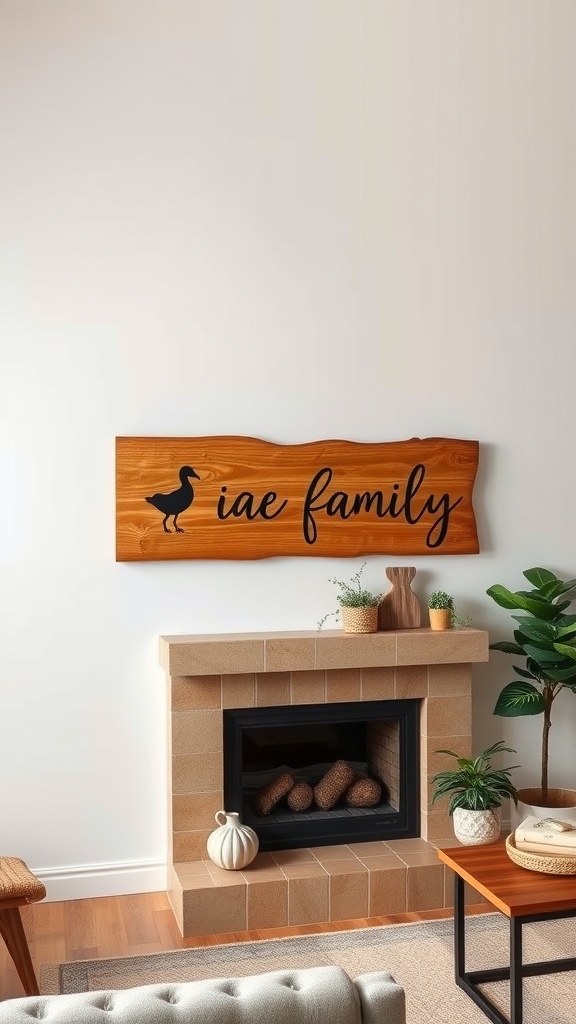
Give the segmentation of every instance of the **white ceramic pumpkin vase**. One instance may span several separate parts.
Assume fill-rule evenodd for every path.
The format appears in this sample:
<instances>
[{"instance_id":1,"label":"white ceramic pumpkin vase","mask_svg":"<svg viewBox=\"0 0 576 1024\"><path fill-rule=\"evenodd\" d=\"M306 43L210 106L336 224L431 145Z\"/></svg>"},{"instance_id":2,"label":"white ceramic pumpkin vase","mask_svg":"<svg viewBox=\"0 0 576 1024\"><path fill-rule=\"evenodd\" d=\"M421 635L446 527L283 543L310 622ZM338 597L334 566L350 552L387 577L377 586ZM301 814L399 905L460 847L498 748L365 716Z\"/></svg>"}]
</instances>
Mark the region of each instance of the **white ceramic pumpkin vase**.
<instances>
[{"instance_id":1,"label":"white ceramic pumpkin vase","mask_svg":"<svg viewBox=\"0 0 576 1024\"><path fill-rule=\"evenodd\" d=\"M453 813L453 825L455 837L463 845L488 845L497 841L500 834L500 808L489 810L473 810L457 807Z\"/></svg>"},{"instance_id":2,"label":"white ceramic pumpkin vase","mask_svg":"<svg viewBox=\"0 0 576 1024\"><path fill-rule=\"evenodd\" d=\"M256 856L259 846L259 840L257 834L248 826L241 823L237 812L218 811L215 815L215 821L221 826L211 833L207 841L207 851L210 858L216 865L227 870L240 870L252 862Z\"/></svg>"}]
</instances>

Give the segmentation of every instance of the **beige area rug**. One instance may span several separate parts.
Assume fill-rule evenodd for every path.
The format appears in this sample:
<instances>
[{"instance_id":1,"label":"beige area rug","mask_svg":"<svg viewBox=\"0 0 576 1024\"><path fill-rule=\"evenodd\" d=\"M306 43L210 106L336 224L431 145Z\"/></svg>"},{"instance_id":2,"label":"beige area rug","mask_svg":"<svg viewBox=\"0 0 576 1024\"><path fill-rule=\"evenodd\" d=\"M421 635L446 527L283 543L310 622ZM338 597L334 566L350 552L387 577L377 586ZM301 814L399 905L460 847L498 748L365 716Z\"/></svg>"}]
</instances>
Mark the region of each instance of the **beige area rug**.
<instances>
[{"instance_id":1,"label":"beige area rug","mask_svg":"<svg viewBox=\"0 0 576 1024\"><path fill-rule=\"evenodd\" d=\"M40 985L42 993L92 991L158 983L175 983L206 978L251 975L272 970L334 964L342 966L353 978L361 973L384 969L390 971L406 991L408 1024L486 1024L486 1017L464 992L457 988L453 979L453 922L449 919L436 921L186 949L128 958L116 958L45 965L41 968ZM525 1001L524 1024L573 1024L576 1020L576 972L525 979L524 984ZM485 914L467 918L467 970L506 965L508 956L508 922L501 914ZM576 943L574 920L524 925L524 961L544 961L574 956ZM503 1011L508 1014L508 983L499 981L483 988Z\"/></svg>"}]
</instances>

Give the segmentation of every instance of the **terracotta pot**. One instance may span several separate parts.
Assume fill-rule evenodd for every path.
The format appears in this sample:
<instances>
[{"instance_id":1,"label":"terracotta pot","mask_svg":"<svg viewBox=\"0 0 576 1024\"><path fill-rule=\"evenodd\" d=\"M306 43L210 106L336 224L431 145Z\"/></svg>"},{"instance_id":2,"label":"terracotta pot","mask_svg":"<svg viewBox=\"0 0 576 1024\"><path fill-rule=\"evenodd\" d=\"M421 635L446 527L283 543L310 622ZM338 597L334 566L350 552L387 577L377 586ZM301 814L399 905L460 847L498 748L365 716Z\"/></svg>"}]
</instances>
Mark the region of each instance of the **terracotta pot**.
<instances>
[{"instance_id":1,"label":"terracotta pot","mask_svg":"<svg viewBox=\"0 0 576 1024\"><path fill-rule=\"evenodd\" d=\"M518 798L518 806L511 805L512 831L529 815L537 818L554 817L571 822L576 824L576 790L559 788L549 788L547 802L544 806L542 802L542 793L540 787L519 789L517 792Z\"/></svg>"},{"instance_id":2,"label":"terracotta pot","mask_svg":"<svg viewBox=\"0 0 576 1024\"><path fill-rule=\"evenodd\" d=\"M453 813L453 826L455 836L462 845L488 845L497 841L500 835L500 808L488 810L472 810L456 807Z\"/></svg>"},{"instance_id":3,"label":"terracotta pot","mask_svg":"<svg viewBox=\"0 0 576 1024\"><path fill-rule=\"evenodd\" d=\"M452 616L452 611L448 608L437 609L429 608L429 614L430 628L433 630L446 630L451 628Z\"/></svg>"},{"instance_id":4,"label":"terracotta pot","mask_svg":"<svg viewBox=\"0 0 576 1024\"><path fill-rule=\"evenodd\" d=\"M376 632L378 628L378 606L353 607L341 607L342 626L344 631L350 633L369 633Z\"/></svg>"}]
</instances>

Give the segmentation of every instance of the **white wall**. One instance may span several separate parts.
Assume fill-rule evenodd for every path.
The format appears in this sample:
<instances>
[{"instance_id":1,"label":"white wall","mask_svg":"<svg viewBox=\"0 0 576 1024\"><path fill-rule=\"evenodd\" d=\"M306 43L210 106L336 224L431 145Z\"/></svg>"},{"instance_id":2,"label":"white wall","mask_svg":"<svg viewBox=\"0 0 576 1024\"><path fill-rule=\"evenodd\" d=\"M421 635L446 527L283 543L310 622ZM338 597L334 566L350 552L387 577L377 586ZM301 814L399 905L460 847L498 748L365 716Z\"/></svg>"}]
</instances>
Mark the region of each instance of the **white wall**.
<instances>
[{"instance_id":1,"label":"white wall","mask_svg":"<svg viewBox=\"0 0 576 1024\"><path fill-rule=\"evenodd\" d=\"M511 620L484 595L494 581L520 588L522 569L538 564L575 576L573 410L576 233L574 116L576 7L568 0L149 0L0 0L2 233L0 619L2 852L14 852L52 880L51 895L58 898L162 887L165 852L165 683L157 662L157 636L164 633L313 628L336 597L328 576L354 572L359 561L279 558L255 562L114 563L114 436L124 434L245 434L285 443L336 437L367 441L438 435L480 439L481 462L475 497L482 549L480 556L415 558L419 594L437 586L453 591L460 611L497 638L509 635ZM519 751L518 783L536 782L540 719L504 722L491 716L495 695L510 676L509 658L496 654L475 673L475 737L478 744L505 736ZM574 785L575 699L561 696L553 728L553 782ZM384 586L384 567L399 561L386 555L368 559L367 583Z\"/></svg>"}]
</instances>

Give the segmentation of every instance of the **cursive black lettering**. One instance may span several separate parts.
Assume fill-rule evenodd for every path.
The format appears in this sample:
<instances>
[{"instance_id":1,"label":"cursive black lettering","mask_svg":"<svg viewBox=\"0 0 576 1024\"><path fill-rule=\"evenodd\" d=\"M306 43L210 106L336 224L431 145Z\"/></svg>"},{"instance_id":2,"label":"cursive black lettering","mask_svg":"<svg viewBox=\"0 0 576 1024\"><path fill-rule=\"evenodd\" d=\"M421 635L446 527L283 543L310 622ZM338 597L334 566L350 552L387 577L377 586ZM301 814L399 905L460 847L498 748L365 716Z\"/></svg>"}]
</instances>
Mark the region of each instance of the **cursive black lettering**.
<instances>
[{"instance_id":1,"label":"cursive black lettering","mask_svg":"<svg viewBox=\"0 0 576 1024\"><path fill-rule=\"evenodd\" d=\"M332 478L332 470L328 467L324 467L316 473L309 486L303 504L303 521L302 525L304 538L306 543L311 544L315 543L317 536L317 529L314 517L313 512L322 510L326 504L316 505L312 504L320 498L330 483Z\"/></svg>"},{"instance_id":2,"label":"cursive black lettering","mask_svg":"<svg viewBox=\"0 0 576 1024\"><path fill-rule=\"evenodd\" d=\"M279 516L286 506L288 499L284 499L274 511L270 508L278 498L276 491L267 491L259 502L251 491L244 491L238 494L232 501L230 508L226 510L226 497L227 487L222 485L221 492L222 492L217 504L217 517L223 521L231 517L238 518L245 516L251 522L259 516L268 522Z\"/></svg>"},{"instance_id":3,"label":"cursive black lettering","mask_svg":"<svg viewBox=\"0 0 576 1024\"><path fill-rule=\"evenodd\" d=\"M288 499L284 499L276 510L269 515L267 511L269 505L270 507L277 499L277 495L275 491L270 491L265 494L260 503L259 512L263 519L268 520L274 520L283 510L286 507Z\"/></svg>"},{"instance_id":4,"label":"cursive black lettering","mask_svg":"<svg viewBox=\"0 0 576 1024\"><path fill-rule=\"evenodd\" d=\"M431 514L435 514L440 509L442 510L440 515L431 526L426 537L426 543L429 548L437 548L442 544L446 536L448 528L450 514L462 500L462 496L457 499L453 504L449 504L450 498L449 494L443 494L435 506L433 503L434 499L434 495L430 496L426 503Z\"/></svg>"},{"instance_id":5,"label":"cursive black lettering","mask_svg":"<svg viewBox=\"0 0 576 1024\"><path fill-rule=\"evenodd\" d=\"M419 513L415 515L412 510L413 499L415 498L425 477L425 467L421 464L417 464L411 471L408 478L406 486L406 496L404 506L405 517L407 522L411 525L416 525L425 513L426 509L425 504L421 509Z\"/></svg>"},{"instance_id":6,"label":"cursive black lettering","mask_svg":"<svg viewBox=\"0 0 576 1024\"><path fill-rule=\"evenodd\" d=\"M352 506L353 514L357 515L363 511L371 512L373 504L376 504L376 514L378 518L383 518L389 513L391 517L395 518L402 514L405 505L401 505L399 509L396 508L398 497L399 484L395 483L393 486L394 493L392 495L389 503L385 504L384 496L382 491L368 492L357 493L354 497Z\"/></svg>"},{"instance_id":7,"label":"cursive black lettering","mask_svg":"<svg viewBox=\"0 0 576 1024\"><path fill-rule=\"evenodd\" d=\"M218 500L217 507L217 515L220 520L224 520L228 517L225 513L225 498L227 490L227 486L221 486L221 495Z\"/></svg>"},{"instance_id":8,"label":"cursive black lettering","mask_svg":"<svg viewBox=\"0 0 576 1024\"><path fill-rule=\"evenodd\" d=\"M325 504L327 515L331 517L338 515L344 520L348 519L351 515L355 514L353 505L348 512L347 507L348 496L345 492L339 491L335 491Z\"/></svg>"}]
</instances>

